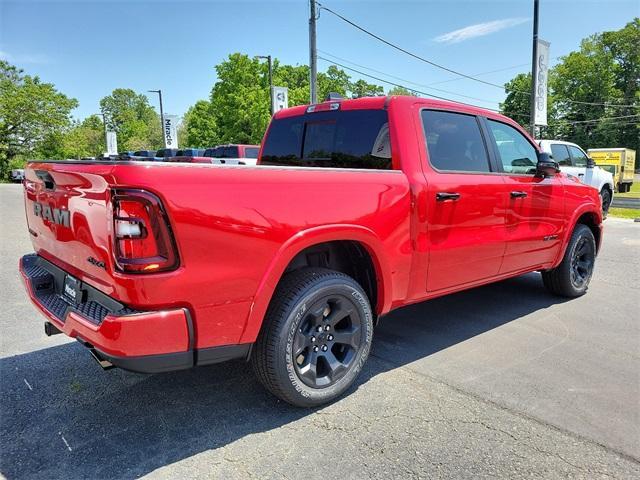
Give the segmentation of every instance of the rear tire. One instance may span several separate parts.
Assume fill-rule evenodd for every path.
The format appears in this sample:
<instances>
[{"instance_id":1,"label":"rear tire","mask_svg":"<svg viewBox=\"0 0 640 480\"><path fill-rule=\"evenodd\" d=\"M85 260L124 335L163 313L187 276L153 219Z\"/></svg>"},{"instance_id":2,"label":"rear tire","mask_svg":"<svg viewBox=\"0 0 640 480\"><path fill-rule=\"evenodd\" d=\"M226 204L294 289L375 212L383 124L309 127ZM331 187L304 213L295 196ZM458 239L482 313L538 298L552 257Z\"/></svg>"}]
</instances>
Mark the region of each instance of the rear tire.
<instances>
[{"instance_id":1,"label":"rear tire","mask_svg":"<svg viewBox=\"0 0 640 480\"><path fill-rule=\"evenodd\" d=\"M303 407L314 407L334 400L346 391L356 379L369 355L373 333L373 317L367 296L358 283L350 277L339 272L321 268L306 268L287 274L280 282L269 307L252 356L253 369L261 383L274 395L293 405Z\"/></svg>"},{"instance_id":2,"label":"rear tire","mask_svg":"<svg viewBox=\"0 0 640 480\"><path fill-rule=\"evenodd\" d=\"M567 297L577 297L585 294L592 276L596 257L596 246L593 234L587 225L577 224L573 232L562 261L556 268L542 272L542 277L545 287L554 294Z\"/></svg>"}]
</instances>

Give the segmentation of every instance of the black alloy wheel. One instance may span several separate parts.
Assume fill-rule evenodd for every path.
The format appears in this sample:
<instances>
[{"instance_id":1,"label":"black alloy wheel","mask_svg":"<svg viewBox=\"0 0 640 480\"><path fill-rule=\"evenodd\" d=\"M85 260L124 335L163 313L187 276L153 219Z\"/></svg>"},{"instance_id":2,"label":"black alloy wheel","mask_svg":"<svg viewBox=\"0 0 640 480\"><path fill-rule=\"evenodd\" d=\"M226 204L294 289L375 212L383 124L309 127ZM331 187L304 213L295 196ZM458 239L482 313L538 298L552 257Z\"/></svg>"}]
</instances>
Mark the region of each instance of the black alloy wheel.
<instances>
[{"instance_id":1,"label":"black alloy wheel","mask_svg":"<svg viewBox=\"0 0 640 480\"><path fill-rule=\"evenodd\" d=\"M293 354L295 369L297 374L303 383L313 388L324 388L334 384L345 375L354 361L362 340L361 318L358 310L352 300L342 295L333 295L319 300L314 303L300 322L293 342Z\"/></svg>"},{"instance_id":2,"label":"black alloy wheel","mask_svg":"<svg viewBox=\"0 0 640 480\"><path fill-rule=\"evenodd\" d=\"M573 286L577 289L582 289L589 281L592 274L595 261L595 252L593 242L590 242L587 237L581 237L576 244L572 254L570 273L570 278Z\"/></svg>"}]
</instances>

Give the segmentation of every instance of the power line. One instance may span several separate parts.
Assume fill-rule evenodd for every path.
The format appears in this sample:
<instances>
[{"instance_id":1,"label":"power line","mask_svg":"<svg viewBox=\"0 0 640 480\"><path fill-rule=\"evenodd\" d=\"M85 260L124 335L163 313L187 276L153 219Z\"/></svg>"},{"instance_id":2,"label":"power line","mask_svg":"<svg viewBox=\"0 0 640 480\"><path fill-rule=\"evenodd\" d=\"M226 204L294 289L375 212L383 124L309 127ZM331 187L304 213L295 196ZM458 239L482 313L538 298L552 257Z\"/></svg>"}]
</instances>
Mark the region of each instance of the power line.
<instances>
[{"instance_id":1,"label":"power line","mask_svg":"<svg viewBox=\"0 0 640 480\"><path fill-rule=\"evenodd\" d=\"M371 68L337 56L325 51L318 49L318 51L333 58L340 60L367 70L382 74L400 81L421 87L428 88L428 89L451 94L483 102L490 103L495 103L497 104L502 103L498 100L489 100L476 97L470 96L452 91L432 87L426 84L422 84L407 80L400 77L395 76L382 71Z\"/></svg>"},{"instance_id":2,"label":"power line","mask_svg":"<svg viewBox=\"0 0 640 480\"><path fill-rule=\"evenodd\" d=\"M318 2L317 2L321 10L325 10L364 33L393 48L421 61L456 75L492 86L504 89L504 86L492 83L452 69L444 66L420 56L392 43L362 27L354 22L346 18L340 14L325 6Z\"/></svg>"},{"instance_id":3,"label":"power line","mask_svg":"<svg viewBox=\"0 0 640 480\"><path fill-rule=\"evenodd\" d=\"M359 74L373 79L391 85L434 98L464 105L482 109L489 110L494 112L501 113L499 109L493 109L455 100L414 89L405 85L387 80L361 71L326 58L322 56L318 56L318 58L324 61ZM528 117L528 115L516 113L510 114L512 115L524 116Z\"/></svg>"},{"instance_id":4,"label":"power line","mask_svg":"<svg viewBox=\"0 0 640 480\"><path fill-rule=\"evenodd\" d=\"M483 109L499 113L504 115L504 113L497 109L493 109L451 99L410 88L405 85L393 82L377 77L328 59L318 55L319 59L329 63L387 84L402 88L431 97L451 102ZM551 126L555 126L596 123L602 121L609 120L639 118L640 114L636 115L630 115L611 117L602 117L595 119L568 121L564 121L552 122ZM528 114L514 112L507 115L511 116L529 117ZM383 72L379 72L385 75L392 76ZM626 125L626 123L622 123L619 125Z\"/></svg>"},{"instance_id":5,"label":"power line","mask_svg":"<svg viewBox=\"0 0 640 480\"><path fill-rule=\"evenodd\" d=\"M321 2L315 2L320 6L320 10L325 10L348 24L379 41L405 54L430 65L461 77L491 86L499 88L503 90L507 90L504 85L495 84L455 70L427 59L421 56L407 50L377 35L320 3ZM627 107L640 108L640 106L632 105L626 105L614 104L606 102L602 103L598 102L584 102L565 99L564 102L579 104L598 106ZM512 89L508 92L516 93L524 95L531 96L531 92Z\"/></svg>"},{"instance_id":6,"label":"power line","mask_svg":"<svg viewBox=\"0 0 640 480\"><path fill-rule=\"evenodd\" d=\"M627 119L640 117L640 113L636 115L629 115L610 117L602 117L595 119L582 120L572 121L562 121L554 122L554 125L571 124L571 125L576 124L596 123L602 121L606 120Z\"/></svg>"}]
</instances>

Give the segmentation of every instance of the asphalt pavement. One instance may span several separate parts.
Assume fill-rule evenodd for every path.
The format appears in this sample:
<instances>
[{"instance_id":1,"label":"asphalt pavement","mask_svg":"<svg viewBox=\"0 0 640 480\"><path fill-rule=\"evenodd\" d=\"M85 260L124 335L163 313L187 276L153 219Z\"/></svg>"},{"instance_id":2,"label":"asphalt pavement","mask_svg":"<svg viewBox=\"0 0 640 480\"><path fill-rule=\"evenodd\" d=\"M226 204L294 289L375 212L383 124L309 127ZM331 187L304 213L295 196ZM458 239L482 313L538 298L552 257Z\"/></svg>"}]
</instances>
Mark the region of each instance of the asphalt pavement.
<instances>
[{"instance_id":1,"label":"asphalt pavement","mask_svg":"<svg viewBox=\"0 0 640 480\"><path fill-rule=\"evenodd\" d=\"M45 337L42 317L26 298L17 271L18 257L31 251L19 185L0 185L0 404L0 476L11 479L141 478L334 478L640 478L640 223L610 218L605 223L604 243L588 295L572 301L547 294L537 273L401 309L386 317L375 333L372 357L350 394L328 406L313 410L293 408L266 394L243 361L157 375L134 374L115 369L103 372L80 344L63 336Z\"/></svg>"}]
</instances>

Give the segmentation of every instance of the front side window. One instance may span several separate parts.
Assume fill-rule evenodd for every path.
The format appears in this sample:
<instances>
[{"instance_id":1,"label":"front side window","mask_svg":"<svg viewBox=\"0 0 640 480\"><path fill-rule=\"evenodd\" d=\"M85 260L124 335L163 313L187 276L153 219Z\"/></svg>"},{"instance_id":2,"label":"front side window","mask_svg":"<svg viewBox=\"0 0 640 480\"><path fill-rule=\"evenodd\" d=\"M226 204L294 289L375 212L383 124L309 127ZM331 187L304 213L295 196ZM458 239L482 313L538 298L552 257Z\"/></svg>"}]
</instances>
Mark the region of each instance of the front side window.
<instances>
[{"instance_id":1,"label":"front side window","mask_svg":"<svg viewBox=\"0 0 640 480\"><path fill-rule=\"evenodd\" d=\"M504 172L518 174L535 174L537 161L537 151L524 135L514 128L506 124L488 119L488 124L496 143L497 149Z\"/></svg>"},{"instance_id":2,"label":"front side window","mask_svg":"<svg viewBox=\"0 0 640 480\"><path fill-rule=\"evenodd\" d=\"M389 133L387 112L383 110L352 110L344 111L339 110L308 113L304 115L273 120L266 137L260 164L267 165L298 166L335 168L392 169L391 148Z\"/></svg>"},{"instance_id":3,"label":"front side window","mask_svg":"<svg viewBox=\"0 0 640 480\"><path fill-rule=\"evenodd\" d=\"M471 115L440 111L428 110L423 110L421 115L430 163L435 169L443 171L484 172L490 172L488 157L485 146L476 117Z\"/></svg>"},{"instance_id":4,"label":"front side window","mask_svg":"<svg viewBox=\"0 0 640 480\"><path fill-rule=\"evenodd\" d=\"M570 156L568 151L566 145L560 144L552 144L551 146L552 156L555 161L561 166L570 166L572 165Z\"/></svg>"},{"instance_id":5,"label":"front side window","mask_svg":"<svg viewBox=\"0 0 640 480\"><path fill-rule=\"evenodd\" d=\"M586 167L588 158L587 157L582 150L574 146L569 146L570 153L573 158L574 164L577 167Z\"/></svg>"}]
</instances>

